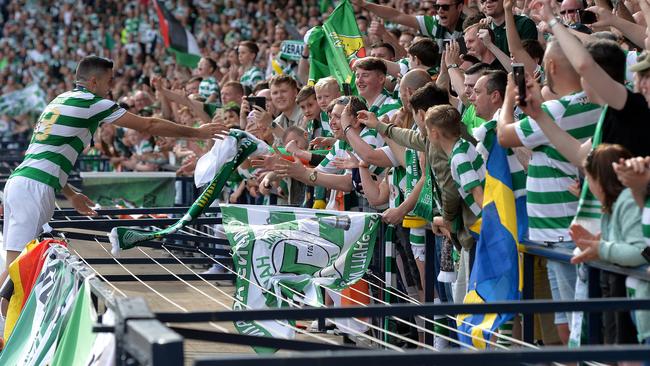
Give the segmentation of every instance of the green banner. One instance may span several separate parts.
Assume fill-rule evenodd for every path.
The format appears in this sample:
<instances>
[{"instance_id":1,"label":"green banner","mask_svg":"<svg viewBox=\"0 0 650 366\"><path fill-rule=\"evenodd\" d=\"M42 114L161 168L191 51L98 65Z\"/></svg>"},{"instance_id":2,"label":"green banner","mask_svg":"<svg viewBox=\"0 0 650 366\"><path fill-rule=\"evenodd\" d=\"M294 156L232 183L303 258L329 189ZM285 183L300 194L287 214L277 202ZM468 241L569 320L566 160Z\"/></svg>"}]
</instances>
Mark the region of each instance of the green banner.
<instances>
[{"instance_id":1,"label":"green banner","mask_svg":"<svg viewBox=\"0 0 650 366\"><path fill-rule=\"evenodd\" d=\"M82 172L81 174L84 194L94 201L102 206L149 207L170 207L174 205L175 193L175 182L176 176L174 172Z\"/></svg>"},{"instance_id":2,"label":"green banner","mask_svg":"<svg viewBox=\"0 0 650 366\"><path fill-rule=\"evenodd\" d=\"M6 343L4 352L0 353L0 365L48 365L52 358L67 318L76 296L77 291L74 285L74 276L66 267L63 261L56 258L52 259L48 255L38 278L31 292L12 333Z\"/></svg>"},{"instance_id":3,"label":"green banner","mask_svg":"<svg viewBox=\"0 0 650 366\"><path fill-rule=\"evenodd\" d=\"M323 306L321 286L335 290L341 290L355 283L365 274L371 259L380 222L380 214L316 210L271 206L222 205L223 222L233 253L233 263L238 274L236 284L234 309L255 309L288 306L286 299L311 306ZM236 321L235 326L241 334L289 338L294 336L293 330L276 321ZM257 352L271 352L275 350L256 348Z\"/></svg>"}]
</instances>

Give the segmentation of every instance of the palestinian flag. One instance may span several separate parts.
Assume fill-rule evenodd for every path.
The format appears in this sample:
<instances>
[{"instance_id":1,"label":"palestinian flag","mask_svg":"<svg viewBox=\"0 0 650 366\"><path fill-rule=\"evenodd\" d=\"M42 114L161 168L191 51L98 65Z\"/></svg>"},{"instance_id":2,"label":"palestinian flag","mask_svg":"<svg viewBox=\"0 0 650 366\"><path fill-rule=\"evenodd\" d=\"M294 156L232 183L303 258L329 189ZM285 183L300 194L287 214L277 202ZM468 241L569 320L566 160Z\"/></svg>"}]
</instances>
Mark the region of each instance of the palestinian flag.
<instances>
[{"instance_id":1,"label":"palestinian flag","mask_svg":"<svg viewBox=\"0 0 650 366\"><path fill-rule=\"evenodd\" d=\"M196 68L201 57L201 53L196 40L192 33L183 26L164 5L162 1L152 1L159 19L160 33L166 48L175 54L177 63L192 68Z\"/></svg>"}]
</instances>

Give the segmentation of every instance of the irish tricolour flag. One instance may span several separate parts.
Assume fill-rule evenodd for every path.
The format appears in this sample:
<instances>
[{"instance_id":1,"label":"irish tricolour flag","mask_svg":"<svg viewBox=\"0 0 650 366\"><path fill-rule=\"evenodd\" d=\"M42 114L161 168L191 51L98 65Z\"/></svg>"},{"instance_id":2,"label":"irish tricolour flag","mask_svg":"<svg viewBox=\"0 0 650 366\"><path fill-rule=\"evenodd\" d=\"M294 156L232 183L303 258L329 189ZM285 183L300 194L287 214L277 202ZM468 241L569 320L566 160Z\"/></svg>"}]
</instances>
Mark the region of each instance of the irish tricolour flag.
<instances>
[{"instance_id":1,"label":"irish tricolour flag","mask_svg":"<svg viewBox=\"0 0 650 366\"><path fill-rule=\"evenodd\" d=\"M169 51L175 53L177 63L192 68L196 68L201 57L200 50L196 40L192 33L183 26L164 5L161 1L153 1L154 6L158 15L161 36L165 46Z\"/></svg>"}]
</instances>

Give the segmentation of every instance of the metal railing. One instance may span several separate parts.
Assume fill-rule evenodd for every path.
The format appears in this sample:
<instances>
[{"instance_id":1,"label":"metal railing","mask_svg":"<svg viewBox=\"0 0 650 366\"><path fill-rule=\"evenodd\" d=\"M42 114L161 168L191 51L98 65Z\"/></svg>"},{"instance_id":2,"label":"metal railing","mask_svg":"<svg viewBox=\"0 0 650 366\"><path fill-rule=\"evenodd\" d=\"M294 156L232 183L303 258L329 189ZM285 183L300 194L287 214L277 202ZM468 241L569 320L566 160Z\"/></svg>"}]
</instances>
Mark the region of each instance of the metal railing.
<instances>
[{"instance_id":1,"label":"metal railing","mask_svg":"<svg viewBox=\"0 0 650 366\"><path fill-rule=\"evenodd\" d=\"M108 326L98 323L94 328L94 332L115 332L116 348L116 365L122 366L151 365L182 365L184 361L183 344L183 338L160 322L150 310L142 297L131 298L117 297L113 295L113 291L87 266L81 262L77 256L70 254L64 247L54 247L52 255L63 261L67 269L76 275L80 282L87 279L94 302L100 315L107 307L115 313L115 326Z\"/></svg>"}]
</instances>

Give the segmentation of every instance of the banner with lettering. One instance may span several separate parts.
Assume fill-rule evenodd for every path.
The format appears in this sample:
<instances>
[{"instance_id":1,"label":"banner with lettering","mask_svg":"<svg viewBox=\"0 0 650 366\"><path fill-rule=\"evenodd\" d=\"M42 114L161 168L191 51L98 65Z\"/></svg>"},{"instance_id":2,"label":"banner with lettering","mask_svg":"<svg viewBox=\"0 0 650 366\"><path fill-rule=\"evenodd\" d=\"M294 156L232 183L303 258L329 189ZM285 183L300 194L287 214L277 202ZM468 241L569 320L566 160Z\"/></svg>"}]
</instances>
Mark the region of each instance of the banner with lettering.
<instances>
[{"instance_id":1,"label":"banner with lettering","mask_svg":"<svg viewBox=\"0 0 650 366\"><path fill-rule=\"evenodd\" d=\"M237 275L234 309L256 309L288 306L295 303L313 306L323 306L321 287L337 290L345 289L359 280L365 273L370 262L380 221L380 214L318 210L271 206L221 205L224 227L233 252L233 262ZM273 337L292 338L295 332L282 321L237 321L234 326L241 334ZM256 348L256 352L275 352L270 349Z\"/></svg>"}]
</instances>

